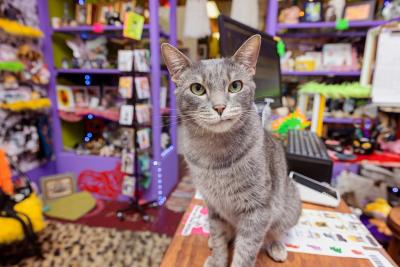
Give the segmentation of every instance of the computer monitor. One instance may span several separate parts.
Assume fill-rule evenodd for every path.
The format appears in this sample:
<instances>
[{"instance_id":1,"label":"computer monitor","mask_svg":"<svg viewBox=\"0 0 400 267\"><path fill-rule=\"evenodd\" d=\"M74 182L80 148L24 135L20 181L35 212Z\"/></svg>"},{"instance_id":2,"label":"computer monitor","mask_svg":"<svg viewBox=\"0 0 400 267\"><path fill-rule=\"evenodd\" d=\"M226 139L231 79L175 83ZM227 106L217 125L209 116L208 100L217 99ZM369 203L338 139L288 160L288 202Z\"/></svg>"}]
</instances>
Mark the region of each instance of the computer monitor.
<instances>
[{"instance_id":1,"label":"computer monitor","mask_svg":"<svg viewBox=\"0 0 400 267\"><path fill-rule=\"evenodd\" d=\"M264 102L265 97L274 99L274 103L270 106L277 107L281 106L281 83L280 60L276 47L276 41L270 36L265 33L236 21L226 16L222 15L218 19L219 30L220 34L220 52L223 57L228 57L232 56L244 41L254 34L261 34L262 40L255 78L256 87L255 98L255 102L258 103Z\"/></svg>"}]
</instances>

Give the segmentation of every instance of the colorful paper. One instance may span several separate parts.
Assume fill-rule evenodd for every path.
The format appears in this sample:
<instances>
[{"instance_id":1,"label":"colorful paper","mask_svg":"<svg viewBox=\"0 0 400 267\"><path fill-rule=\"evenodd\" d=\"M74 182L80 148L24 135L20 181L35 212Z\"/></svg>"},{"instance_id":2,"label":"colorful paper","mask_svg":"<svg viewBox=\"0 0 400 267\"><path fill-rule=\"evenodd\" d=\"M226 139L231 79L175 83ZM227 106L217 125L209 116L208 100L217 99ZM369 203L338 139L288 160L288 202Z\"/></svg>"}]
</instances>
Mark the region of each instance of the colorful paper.
<instances>
[{"instance_id":1,"label":"colorful paper","mask_svg":"<svg viewBox=\"0 0 400 267\"><path fill-rule=\"evenodd\" d=\"M127 12L125 15L123 34L124 37L129 38L136 40L141 40L143 30L144 22L144 17L134 12Z\"/></svg>"},{"instance_id":2,"label":"colorful paper","mask_svg":"<svg viewBox=\"0 0 400 267\"><path fill-rule=\"evenodd\" d=\"M369 258L366 248L380 248L380 245L369 232L368 230L356 216L352 214L304 209L297 225L285 234L281 240L286 246L287 250L293 252L332 256L359 258ZM184 219L184 226L181 233L183 236L196 235L209 236L208 210L205 206L197 205L192 205L188 217Z\"/></svg>"},{"instance_id":3,"label":"colorful paper","mask_svg":"<svg viewBox=\"0 0 400 267\"><path fill-rule=\"evenodd\" d=\"M207 207L199 205L192 205L190 208L191 211L188 217L184 219L185 223L184 228L183 228L181 233L183 236L196 235L201 235L206 237L210 234L209 233L208 210Z\"/></svg>"}]
</instances>

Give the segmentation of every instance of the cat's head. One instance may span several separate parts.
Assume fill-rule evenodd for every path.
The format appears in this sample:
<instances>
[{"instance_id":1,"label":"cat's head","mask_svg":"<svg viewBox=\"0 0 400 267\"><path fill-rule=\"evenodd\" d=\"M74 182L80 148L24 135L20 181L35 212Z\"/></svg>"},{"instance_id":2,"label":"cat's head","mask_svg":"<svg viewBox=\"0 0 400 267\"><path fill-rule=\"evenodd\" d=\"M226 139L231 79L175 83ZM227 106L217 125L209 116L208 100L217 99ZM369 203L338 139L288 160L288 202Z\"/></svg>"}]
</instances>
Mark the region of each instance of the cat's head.
<instances>
[{"instance_id":1,"label":"cat's head","mask_svg":"<svg viewBox=\"0 0 400 267\"><path fill-rule=\"evenodd\" d=\"M256 66L260 47L261 39L261 35L254 35L247 40L236 52L231 58L203 60L199 62L192 62L182 53L174 47L168 44L162 44L161 48L163 57L171 76L177 87L175 92L179 113L184 123L194 124L212 132L226 132L236 125L246 117L252 109L254 99L255 85L253 78L256 70Z\"/></svg>"}]
</instances>

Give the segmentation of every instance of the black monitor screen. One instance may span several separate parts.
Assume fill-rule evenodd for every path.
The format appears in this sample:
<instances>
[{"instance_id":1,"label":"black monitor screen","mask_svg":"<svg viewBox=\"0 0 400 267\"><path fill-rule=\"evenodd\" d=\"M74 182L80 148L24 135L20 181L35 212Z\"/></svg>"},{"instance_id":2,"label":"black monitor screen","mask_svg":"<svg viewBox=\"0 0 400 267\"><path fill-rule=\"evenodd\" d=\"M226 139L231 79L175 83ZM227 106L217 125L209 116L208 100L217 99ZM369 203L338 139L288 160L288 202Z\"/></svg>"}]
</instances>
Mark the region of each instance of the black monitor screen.
<instances>
[{"instance_id":1,"label":"black monitor screen","mask_svg":"<svg viewBox=\"0 0 400 267\"><path fill-rule=\"evenodd\" d=\"M279 55L277 54L276 43L272 37L262 32L238 22L228 17L221 15L218 19L220 35L220 52L223 57L228 57L232 56L244 41L254 34L259 34L262 36L262 40L255 77L256 86L255 99L256 102L264 102L264 98L274 98L273 108L281 105L281 86L280 63Z\"/></svg>"}]
</instances>

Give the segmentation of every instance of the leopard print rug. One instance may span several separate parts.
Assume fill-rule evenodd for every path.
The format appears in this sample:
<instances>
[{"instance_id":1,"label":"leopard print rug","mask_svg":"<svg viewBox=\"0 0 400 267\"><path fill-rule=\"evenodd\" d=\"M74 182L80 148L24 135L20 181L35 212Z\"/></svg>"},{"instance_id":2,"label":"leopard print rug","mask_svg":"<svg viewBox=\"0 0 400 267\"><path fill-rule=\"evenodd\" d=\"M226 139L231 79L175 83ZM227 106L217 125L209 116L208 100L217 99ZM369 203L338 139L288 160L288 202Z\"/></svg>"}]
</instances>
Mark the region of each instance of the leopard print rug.
<instances>
[{"instance_id":1,"label":"leopard print rug","mask_svg":"<svg viewBox=\"0 0 400 267\"><path fill-rule=\"evenodd\" d=\"M171 239L165 235L162 235L150 232L144 232L122 231L110 228L92 227L76 224L67 224L51 221L47 226L39 235L39 240L42 245L44 259L39 259L35 257L26 258L15 265L7 265L5 266L49 267L53 266L58 267L96 267L109 266L122 267L126 266L135 267L154 267L159 266L163 256L169 244Z\"/></svg>"}]
</instances>

